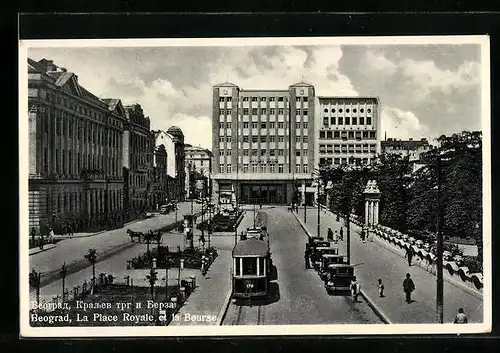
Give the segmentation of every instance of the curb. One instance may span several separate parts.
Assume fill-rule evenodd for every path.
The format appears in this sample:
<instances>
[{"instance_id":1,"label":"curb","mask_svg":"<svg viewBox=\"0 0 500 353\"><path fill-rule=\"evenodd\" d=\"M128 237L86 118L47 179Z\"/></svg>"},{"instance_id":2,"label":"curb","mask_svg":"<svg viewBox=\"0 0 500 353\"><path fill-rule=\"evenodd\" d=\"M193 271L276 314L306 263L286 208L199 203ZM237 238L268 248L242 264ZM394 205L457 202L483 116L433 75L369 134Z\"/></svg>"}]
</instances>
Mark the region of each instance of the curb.
<instances>
[{"instance_id":1,"label":"curb","mask_svg":"<svg viewBox=\"0 0 500 353\"><path fill-rule=\"evenodd\" d=\"M53 246L47 247L44 246L44 249L40 250L40 249L36 251L29 254L29 256L37 254L43 252L56 248L56 245L54 244L49 244Z\"/></svg>"},{"instance_id":2,"label":"curb","mask_svg":"<svg viewBox=\"0 0 500 353\"><path fill-rule=\"evenodd\" d=\"M222 306L219 312L216 323L217 326L221 326L224 319L227 313L229 307L230 301L232 295L232 291L231 288L230 288L227 293Z\"/></svg>"},{"instance_id":3,"label":"curb","mask_svg":"<svg viewBox=\"0 0 500 353\"><path fill-rule=\"evenodd\" d=\"M360 290L360 293L364 299L377 316L386 324L392 324L392 323L379 307L372 301L370 297L366 295L366 293L362 290ZM310 238L311 236L309 232L305 227L305 226L299 218L294 214L294 215L301 227L305 232L308 237Z\"/></svg>"},{"instance_id":4,"label":"curb","mask_svg":"<svg viewBox=\"0 0 500 353\"><path fill-rule=\"evenodd\" d=\"M377 316L381 319L384 324L393 324L382 311L366 293L362 290L359 291L361 295L367 303Z\"/></svg>"}]
</instances>

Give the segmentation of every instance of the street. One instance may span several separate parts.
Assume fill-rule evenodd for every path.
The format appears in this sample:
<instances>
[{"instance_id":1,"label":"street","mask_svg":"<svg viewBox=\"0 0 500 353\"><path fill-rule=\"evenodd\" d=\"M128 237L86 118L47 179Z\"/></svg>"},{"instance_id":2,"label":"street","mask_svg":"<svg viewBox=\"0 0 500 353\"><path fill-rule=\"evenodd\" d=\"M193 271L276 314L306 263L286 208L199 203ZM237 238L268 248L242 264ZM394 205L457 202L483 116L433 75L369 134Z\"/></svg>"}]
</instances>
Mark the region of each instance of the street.
<instances>
[{"instance_id":1,"label":"street","mask_svg":"<svg viewBox=\"0 0 500 353\"><path fill-rule=\"evenodd\" d=\"M314 324L378 324L382 323L369 306L362 298L358 298L359 303L354 303L349 296L332 296L328 295L320 278L314 269L305 270L304 263L304 251L307 238L303 230L292 214L284 207L269 208L267 207L263 209L267 214L273 263L277 267L278 279L271 284L271 293L267 302L260 301L231 303L222 325L263 325Z\"/></svg>"}]
</instances>

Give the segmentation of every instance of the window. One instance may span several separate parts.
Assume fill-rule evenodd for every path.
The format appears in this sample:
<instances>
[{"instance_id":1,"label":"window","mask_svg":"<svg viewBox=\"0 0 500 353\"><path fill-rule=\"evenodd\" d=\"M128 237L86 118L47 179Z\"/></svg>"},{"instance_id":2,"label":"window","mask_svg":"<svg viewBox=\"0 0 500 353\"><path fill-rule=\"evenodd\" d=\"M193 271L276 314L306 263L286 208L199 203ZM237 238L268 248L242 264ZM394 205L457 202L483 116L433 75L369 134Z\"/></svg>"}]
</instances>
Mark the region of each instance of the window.
<instances>
[{"instance_id":1,"label":"window","mask_svg":"<svg viewBox=\"0 0 500 353\"><path fill-rule=\"evenodd\" d=\"M226 169L227 171L227 173L231 173L232 167L231 169L232 166L231 165L227 165Z\"/></svg>"},{"instance_id":2,"label":"window","mask_svg":"<svg viewBox=\"0 0 500 353\"><path fill-rule=\"evenodd\" d=\"M258 127L258 123L256 122L252 122L252 127L253 129L257 129Z\"/></svg>"},{"instance_id":3,"label":"window","mask_svg":"<svg viewBox=\"0 0 500 353\"><path fill-rule=\"evenodd\" d=\"M371 113L371 109L369 107L367 110L367 113Z\"/></svg>"},{"instance_id":4,"label":"window","mask_svg":"<svg viewBox=\"0 0 500 353\"><path fill-rule=\"evenodd\" d=\"M305 164L303 166L303 173L307 174L308 172L308 166L309 165Z\"/></svg>"},{"instance_id":5,"label":"window","mask_svg":"<svg viewBox=\"0 0 500 353\"><path fill-rule=\"evenodd\" d=\"M339 113L342 113L343 111L341 107L339 110Z\"/></svg>"},{"instance_id":6,"label":"window","mask_svg":"<svg viewBox=\"0 0 500 353\"><path fill-rule=\"evenodd\" d=\"M324 126L328 126L329 124L329 119L328 117L324 117L323 120L323 124Z\"/></svg>"},{"instance_id":7,"label":"window","mask_svg":"<svg viewBox=\"0 0 500 353\"><path fill-rule=\"evenodd\" d=\"M320 139L325 139L326 135L326 132L324 131L320 131L319 136Z\"/></svg>"},{"instance_id":8,"label":"window","mask_svg":"<svg viewBox=\"0 0 500 353\"><path fill-rule=\"evenodd\" d=\"M223 109L220 110L220 115L225 115L225 110Z\"/></svg>"},{"instance_id":9,"label":"window","mask_svg":"<svg viewBox=\"0 0 500 353\"><path fill-rule=\"evenodd\" d=\"M301 165L300 164L296 164L296 173L301 173Z\"/></svg>"},{"instance_id":10,"label":"window","mask_svg":"<svg viewBox=\"0 0 500 353\"><path fill-rule=\"evenodd\" d=\"M301 97L296 97L296 102L301 102Z\"/></svg>"},{"instance_id":11,"label":"window","mask_svg":"<svg viewBox=\"0 0 500 353\"><path fill-rule=\"evenodd\" d=\"M231 150L226 150L226 156L231 156Z\"/></svg>"},{"instance_id":12,"label":"window","mask_svg":"<svg viewBox=\"0 0 500 353\"><path fill-rule=\"evenodd\" d=\"M281 149L279 150L278 151L278 156L283 156L284 155L284 151Z\"/></svg>"},{"instance_id":13,"label":"window","mask_svg":"<svg viewBox=\"0 0 500 353\"><path fill-rule=\"evenodd\" d=\"M260 100L261 102L265 102L266 101L266 97L261 97Z\"/></svg>"},{"instance_id":14,"label":"window","mask_svg":"<svg viewBox=\"0 0 500 353\"><path fill-rule=\"evenodd\" d=\"M275 136L269 136L269 142L270 142L274 143L275 141Z\"/></svg>"},{"instance_id":15,"label":"window","mask_svg":"<svg viewBox=\"0 0 500 353\"><path fill-rule=\"evenodd\" d=\"M257 173L258 171L257 167L258 168L257 164L252 164L252 173Z\"/></svg>"},{"instance_id":16,"label":"window","mask_svg":"<svg viewBox=\"0 0 500 353\"><path fill-rule=\"evenodd\" d=\"M301 137L299 136L296 137L296 142L299 143L301 142Z\"/></svg>"},{"instance_id":17,"label":"window","mask_svg":"<svg viewBox=\"0 0 500 353\"><path fill-rule=\"evenodd\" d=\"M267 136L262 136L261 134L260 139L261 143L263 143L267 142Z\"/></svg>"},{"instance_id":18,"label":"window","mask_svg":"<svg viewBox=\"0 0 500 353\"><path fill-rule=\"evenodd\" d=\"M343 125L343 118L342 117L338 117L338 125Z\"/></svg>"},{"instance_id":19,"label":"window","mask_svg":"<svg viewBox=\"0 0 500 353\"><path fill-rule=\"evenodd\" d=\"M324 110L325 113L328 113L328 109L326 107Z\"/></svg>"},{"instance_id":20,"label":"window","mask_svg":"<svg viewBox=\"0 0 500 353\"><path fill-rule=\"evenodd\" d=\"M257 143L258 141L258 136L252 136L252 143Z\"/></svg>"},{"instance_id":21,"label":"window","mask_svg":"<svg viewBox=\"0 0 500 353\"><path fill-rule=\"evenodd\" d=\"M338 164L336 165L340 164L340 158L334 158L334 164Z\"/></svg>"},{"instance_id":22,"label":"window","mask_svg":"<svg viewBox=\"0 0 500 353\"><path fill-rule=\"evenodd\" d=\"M278 142L282 142L280 143L284 142L284 136L278 136Z\"/></svg>"},{"instance_id":23,"label":"window","mask_svg":"<svg viewBox=\"0 0 500 353\"><path fill-rule=\"evenodd\" d=\"M279 96L281 97L278 97L278 101L284 101L284 97L283 96Z\"/></svg>"},{"instance_id":24,"label":"window","mask_svg":"<svg viewBox=\"0 0 500 353\"><path fill-rule=\"evenodd\" d=\"M274 152L277 152L273 149L272 148L269 152L269 155L274 157L276 153Z\"/></svg>"},{"instance_id":25,"label":"window","mask_svg":"<svg viewBox=\"0 0 500 353\"><path fill-rule=\"evenodd\" d=\"M244 164L243 167L243 173L248 173L248 164Z\"/></svg>"},{"instance_id":26,"label":"window","mask_svg":"<svg viewBox=\"0 0 500 353\"><path fill-rule=\"evenodd\" d=\"M232 102L232 97L228 97L226 98L227 102Z\"/></svg>"},{"instance_id":27,"label":"window","mask_svg":"<svg viewBox=\"0 0 500 353\"><path fill-rule=\"evenodd\" d=\"M366 123L367 125L371 125L372 124L371 119L371 117L367 117L366 119Z\"/></svg>"},{"instance_id":28,"label":"window","mask_svg":"<svg viewBox=\"0 0 500 353\"><path fill-rule=\"evenodd\" d=\"M296 150L296 156L299 157L300 157L301 153L300 154L300 150Z\"/></svg>"},{"instance_id":29,"label":"window","mask_svg":"<svg viewBox=\"0 0 500 353\"><path fill-rule=\"evenodd\" d=\"M252 97L252 102L257 102L258 101L258 97Z\"/></svg>"},{"instance_id":30,"label":"window","mask_svg":"<svg viewBox=\"0 0 500 353\"><path fill-rule=\"evenodd\" d=\"M222 135L219 139L219 142L222 143L226 140L225 139Z\"/></svg>"},{"instance_id":31,"label":"window","mask_svg":"<svg viewBox=\"0 0 500 353\"><path fill-rule=\"evenodd\" d=\"M306 143L308 142L308 137L307 136L303 136L302 139L303 142Z\"/></svg>"},{"instance_id":32,"label":"window","mask_svg":"<svg viewBox=\"0 0 500 353\"><path fill-rule=\"evenodd\" d=\"M296 123L296 129L300 129L301 127L301 123Z\"/></svg>"},{"instance_id":33,"label":"window","mask_svg":"<svg viewBox=\"0 0 500 353\"><path fill-rule=\"evenodd\" d=\"M278 115L284 115L284 110L285 109L282 108L278 109Z\"/></svg>"},{"instance_id":34,"label":"window","mask_svg":"<svg viewBox=\"0 0 500 353\"><path fill-rule=\"evenodd\" d=\"M232 124L230 123L226 123L226 129L231 129L232 128Z\"/></svg>"},{"instance_id":35,"label":"window","mask_svg":"<svg viewBox=\"0 0 500 353\"><path fill-rule=\"evenodd\" d=\"M336 118L335 117L331 117L330 120L330 124L332 125L336 125Z\"/></svg>"},{"instance_id":36,"label":"window","mask_svg":"<svg viewBox=\"0 0 500 353\"><path fill-rule=\"evenodd\" d=\"M219 123L220 129L224 129L225 127L225 123L221 122Z\"/></svg>"},{"instance_id":37,"label":"window","mask_svg":"<svg viewBox=\"0 0 500 353\"><path fill-rule=\"evenodd\" d=\"M269 168L270 173L274 174L275 172L275 164L271 164L270 163Z\"/></svg>"},{"instance_id":38,"label":"window","mask_svg":"<svg viewBox=\"0 0 500 353\"><path fill-rule=\"evenodd\" d=\"M271 102L275 102L275 97L269 97L269 101Z\"/></svg>"},{"instance_id":39,"label":"window","mask_svg":"<svg viewBox=\"0 0 500 353\"><path fill-rule=\"evenodd\" d=\"M249 113L249 109L247 108L243 108L243 115L248 115Z\"/></svg>"},{"instance_id":40,"label":"window","mask_svg":"<svg viewBox=\"0 0 500 353\"><path fill-rule=\"evenodd\" d=\"M304 116L308 116L308 110L303 110L303 114Z\"/></svg>"},{"instance_id":41,"label":"window","mask_svg":"<svg viewBox=\"0 0 500 353\"><path fill-rule=\"evenodd\" d=\"M283 129L284 127L284 122L278 122L278 127L279 129Z\"/></svg>"},{"instance_id":42,"label":"window","mask_svg":"<svg viewBox=\"0 0 500 353\"><path fill-rule=\"evenodd\" d=\"M243 102L248 102L249 101L249 97L243 97Z\"/></svg>"},{"instance_id":43,"label":"window","mask_svg":"<svg viewBox=\"0 0 500 353\"><path fill-rule=\"evenodd\" d=\"M261 129L266 129L267 125L265 122L262 122L261 125Z\"/></svg>"},{"instance_id":44,"label":"window","mask_svg":"<svg viewBox=\"0 0 500 353\"><path fill-rule=\"evenodd\" d=\"M245 135L247 136L243 136L243 141L244 143L248 143L249 141L249 136Z\"/></svg>"},{"instance_id":45,"label":"window","mask_svg":"<svg viewBox=\"0 0 500 353\"><path fill-rule=\"evenodd\" d=\"M357 117L352 117L352 125L357 125Z\"/></svg>"},{"instance_id":46,"label":"window","mask_svg":"<svg viewBox=\"0 0 500 353\"><path fill-rule=\"evenodd\" d=\"M243 122L243 128L248 128L249 127L249 123L247 122Z\"/></svg>"},{"instance_id":47,"label":"window","mask_svg":"<svg viewBox=\"0 0 500 353\"><path fill-rule=\"evenodd\" d=\"M278 173L283 173L284 167L283 169L283 164L279 164L278 167Z\"/></svg>"},{"instance_id":48,"label":"window","mask_svg":"<svg viewBox=\"0 0 500 353\"><path fill-rule=\"evenodd\" d=\"M257 156L258 151L254 149L253 151L252 149L252 156Z\"/></svg>"},{"instance_id":49,"label":"window","mask_svg":"<svg viewBox=\"0 0 500 353\"><path fill-rule=\"evenodd\" d=\"M249 150L248 149L244 149L243 151L243 155L246 156L250 155L249 154Z\"/></svg>"},{"instance_id":50,"label":"window","mask_svg":"<svg viewBox=\"0 0 500 353\"><path fill-rule=\"evenodd\" d=\"M224 97L220 97L219 100L219 102L224 102L225 101Z\"/></svg>"},{"instance_id":51,"label":"window","mask_svg":"<svg viewBox=\"0 0 500 353\"><path fill-rule=\"evenodd\" d=\"M346 113L349 113L350 111L348 107L346 110Z\"/></svg>"},{"instance_id":52,"label":"window","mask_svg":"<svg viewBox=\"0 0 500 353\"><path fill-rule=\"evenodd\" d=\"M364 117L360 117L359 120L359 125L364 125Z\"/></svg>"},{"instance_id":53,"label":"window","mask_svg":"<svg viewBox=\"0 0 500 353\"><path fill-rule=\"evenodd\" d=\"M220 150L219 153L220 156L224 156L224 150Z\"/></svg>"},{"instance_id":54,"label":"window","mask_svg":"<svg viewBox=\"0 0 500 353\"><path fill-rule=\"evenodd\" d=\"M307 129L308 128L308 124L309 123L305 122L303 124L303 129Z\"/></svg>"},{"instance_id":55,"label":"window","mask_svg":"<svg viewBox=\"0 0 500 353\"><path fill-rule=\"evenodd\" d=\"M262 108L261 111L261 115L267 115L267 109L266 108Z\"/></svg>"},{"instance_id":56,"label":"window","mask_svg":"<svg viewBox=\"0 0 500 353\"><path fill-rule=\"evenodd\" d=\"M345 125L350 125L350 118L349 117L345 117Z\"/></svg>"},{"instance_id":57,"label":"window","mask_svg":"<svg viewBox=\"0 0 500 353\"><path fill-rule=\"evenodd\" d=\"M224 173L225 172L225 168L224 164L220 164L220 173Z\"/></svg>"},{"instance_id":58,"label":"window","mask_svg":"<svg viewBox=\"0 0 500 353\"><path fill-rule=\"evenodd\" d=\"M364 111L363 107L362 109L361 107L360 112L363 113Z\"/></svg>"},{"instance_id":59,"label":"window","mask_svg":"<svg viewBox=\"0 0 500 353\"><path fill-rule=\"evenodd\" d=\"M269 124L269 128L272 129L276 128L275 127L275 122L270 122Z\"/></svg>"},{"instance_id":60,"label":"window","mask_svg":"<svg viewBox=\"0 0 500 353\"><path fill-rule=\"evenodd\" d=\"M374 131L370 131L370 138L375 138L376 136L375 137L375 132Z\"/></svg>"},{"instance_id":61,"label":"window","mask_svg":"<svg viewBox=\"0 0 500 353\"><path fill-rule=\"evenodd\" d=\"M229 136L227 137L226 138L226 142L230 143L231 141L231 137Z\"/></svg>"},{"instance_id":62,"label":"window","mask_svg":"<svg viewBox=\"0 0 500 353\"><path fill-rule=\"evenodd\" d=\"M258 113L258 109L256 108L252 108L252 115L257 115Z\"/></svg>"}]
</instances>

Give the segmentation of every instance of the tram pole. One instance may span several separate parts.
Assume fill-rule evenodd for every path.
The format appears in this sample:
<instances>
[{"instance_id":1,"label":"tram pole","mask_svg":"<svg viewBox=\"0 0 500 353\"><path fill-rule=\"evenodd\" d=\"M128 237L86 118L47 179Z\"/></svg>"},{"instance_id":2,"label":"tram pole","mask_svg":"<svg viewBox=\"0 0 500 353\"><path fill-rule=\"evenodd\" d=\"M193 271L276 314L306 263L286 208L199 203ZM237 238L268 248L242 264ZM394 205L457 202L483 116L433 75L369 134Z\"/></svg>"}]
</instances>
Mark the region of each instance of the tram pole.
<instances>
[{"instance_id":1,"label":"tram pole","mask_svg":"<svg viewBox=\"0 0 500 353\"><path fill-rule=\"evenodd\" d=\"M320 198L319 200L320 192L320 180L318 176L317 183L317 235L318 237L321 236L320 233Z\"/></svg>"},{"instance_id":2,"label":"tram pole","mask_svg":"<svg viewBox=\"0 0 500 353\"><path fill-rule=\"evenodd\" d=\"M307 206L306 197L306 181L304 178L304 201L303 199L304 203L304 223L306 223L306 204Z\"/></svg>"}]
</instances>

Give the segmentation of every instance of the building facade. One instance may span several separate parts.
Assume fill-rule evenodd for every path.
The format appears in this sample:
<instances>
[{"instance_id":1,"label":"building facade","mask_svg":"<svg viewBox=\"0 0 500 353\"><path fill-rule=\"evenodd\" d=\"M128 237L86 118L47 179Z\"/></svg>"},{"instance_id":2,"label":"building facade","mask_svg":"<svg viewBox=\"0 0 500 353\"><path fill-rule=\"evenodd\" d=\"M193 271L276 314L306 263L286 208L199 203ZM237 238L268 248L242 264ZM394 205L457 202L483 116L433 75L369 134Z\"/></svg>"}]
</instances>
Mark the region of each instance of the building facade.
<instances>
[{"instance_id":1,"label":"building facade","mask_svg":"<svg viewBox=\"0 0 500 353\"><path fill-rule=\"evenodd\" d=\"M211 195L211 190L212 160L213 156L211 151L207 149L201 147L193 146L186 144L185 147L185 160L186 180L185 184L186 188L186 192L189 196L189 188L191 184L192 180L191 179L194 172L199 176L205 178L206 182L205 183L206 190L204 190L204 195ZM197 194L200 194L199 189ZM197 195L198 198L201 195Z\"/></svg>"},{"instance_id":2,"label":"building facade","mask_svg":"<svg viewBox=\"0 0 500 353\"><path fill-rule=\"evenodd\" d=\"M77 75L57 66L50 60L43 59L37 62L28 58L29 151L29 225L46 234L50 227L59 233L63 223L71 223L75 232L122 222L123 177L121 164L123 127L126 119L123 107L119 100L112 104L95 96L79 84Z\"/></svg>"},{"instance_id":3,"label":"building facade","mask_svg":"<svg viewBox=\"0 0 500 353\"><path fill-rule=\"evenodd\" d=\"M166 202L168 198L167 188L168 186L167 171L167 167L168 159L166 150L164 144L159 146L155 146L153 160L153 180L152 185L153 203L155 206L157 208ZM152 143L155 144L155 141Z\"/></svg>"},{"instance_id":4,"label":"building facade","mask_svg":"<svg viewBox=\"0 0 500 353\"><path fill-rule=\"evenodd\" d=\"M140 104L134 104L125 107L126 116L127 120L124 126L123 139L123 159L124 181L124 191L125 195L124 200L123 207L128 220L135 219L137 215L153 208L152 182L153 178L153 169L154 137L150 130L150 119L146 117Z\"/></svg>"},{"instance_id":5,"label":"building facade","mask_svg":"<svg viewBox=\"0 0 500 353\"><path fill-rule=\"evenodd\" d=\"M425 165L425 163L421 161L421 154L427 152L436 146L431 145L426 138L422 138L419 140L413 140L411 137L409 140L405 140L390 138L381 141L381 152L389 154L398 154L405 157L407 156L412 166L412 172L416 171Z\"/></svg>"},{"instance_id":6,"label":"building facade","mask_svg":"<svg viewBox=\"0 0 500 353\"><path fill-rule=\"evenodd\" d=\"M297 185L302 186L304 191L311 182L311 173L315 163L314 142L315 91L313 85L302 82L290 86L283 90L244 90L231 83L218 84L213 87L213 174L213 194L215 200L222 204L233 203L250 203L259 202L271 204L288 204L292 202Z\"/></svg>"},{"instance_id":7,"label":"building facade","mask_svg":"<svg viewBox=\"0 0 500 353\"><path fill-rule=\"evenodd\" d=\"M318 128L318 159L317 166L339 166L343 164L351 165L367 165L375 163L380 149L380 128L379 99L372 97L318 97L319 105L319 120L321 124Z\"/></svg>"},{"instance_id":8,"label":"building facade","mask_svg":"<svg viewBox=\"0 0 500 353\"><path fill-rule=\"evenodd\" d=\"M173 126L167 130L167 132L160 130L153 131L156 147L164 146L167 156L167 169L166 173L167 183L166 191L167 193L166 198L169 200L175 200L179 202L184 201L186 197L185 183L186 179L185 167L184 136L182 131L179 127Z\"/></svg>"}]
</instances>

